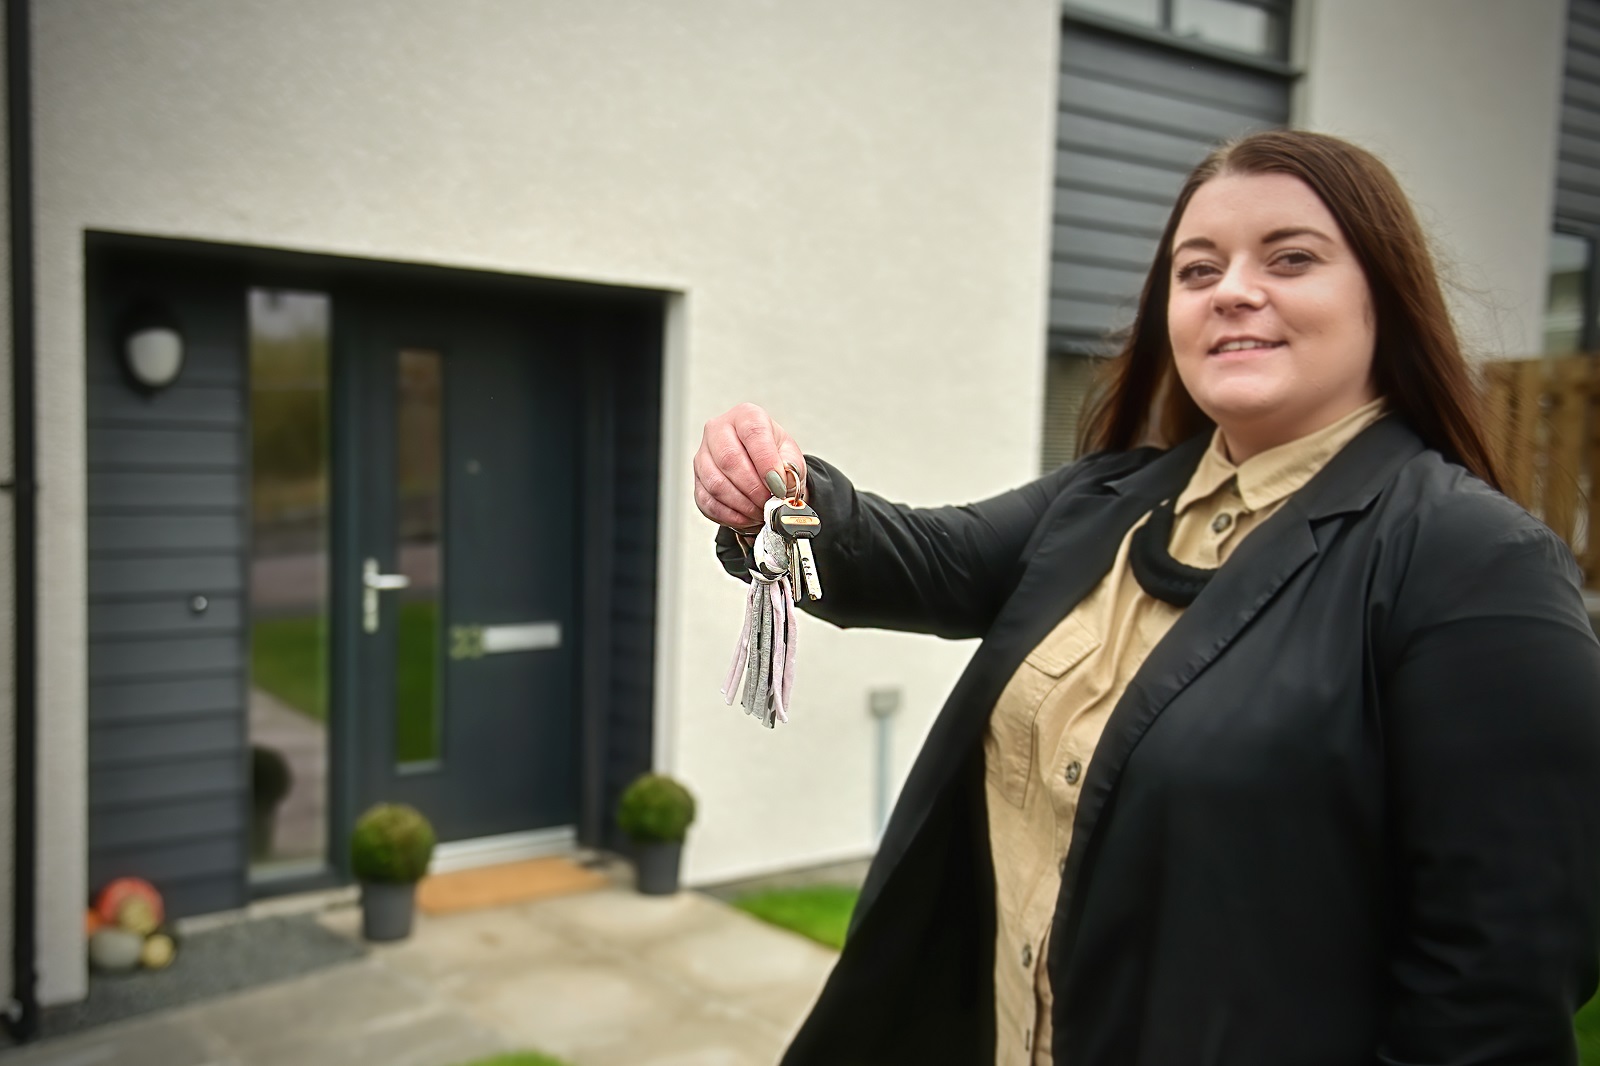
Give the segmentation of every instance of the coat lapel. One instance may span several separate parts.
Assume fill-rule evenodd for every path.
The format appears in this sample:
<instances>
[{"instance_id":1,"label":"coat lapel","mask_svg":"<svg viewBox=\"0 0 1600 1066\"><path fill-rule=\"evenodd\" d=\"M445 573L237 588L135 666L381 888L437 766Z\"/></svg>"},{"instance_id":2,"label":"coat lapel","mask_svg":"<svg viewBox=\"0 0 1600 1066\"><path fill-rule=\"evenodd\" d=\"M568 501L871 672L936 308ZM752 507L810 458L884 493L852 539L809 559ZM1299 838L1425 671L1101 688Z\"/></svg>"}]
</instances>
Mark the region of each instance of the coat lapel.
<instances>
[{"instance_id":1,"label":"coat lapel","mask_svg":"<svg viewBox=\"0 0 1600 1066\"><path fill-rule=\"evenodd\" d=\"M1425 448L1413 430L1395 414L1369 425L1245 541L1149 654L1113 711L1092 758L1080 798L1057 910L1058 921L1072 913L1071 903L1103 815L1132 751L1171 701L1211 665L1300 569L1318 554L1317 525L1335 516L1365 509L1405 462ZM1052 957L1070 945L1069 935L1053 938Z\"/></svg>"}]
</instances>

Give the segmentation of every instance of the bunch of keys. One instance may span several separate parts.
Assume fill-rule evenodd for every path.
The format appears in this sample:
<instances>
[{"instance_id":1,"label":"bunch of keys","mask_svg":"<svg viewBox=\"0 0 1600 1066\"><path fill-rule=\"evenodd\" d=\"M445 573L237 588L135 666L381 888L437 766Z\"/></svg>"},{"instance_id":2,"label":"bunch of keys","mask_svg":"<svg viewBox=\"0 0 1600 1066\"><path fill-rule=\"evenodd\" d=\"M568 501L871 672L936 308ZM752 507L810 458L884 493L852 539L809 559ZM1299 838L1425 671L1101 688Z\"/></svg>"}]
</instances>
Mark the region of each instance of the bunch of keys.
<instances>
[{"instance_id":1,"label":"bunch of keys","mask_svg":"<svg viewBox=\"0 0 1600 1066\"><path fill-rule=\"evenodd\" d=\"M810 542L821 530L821 520L800 495L801 480L797 468L786 466L788 480L774 472L767 475L766 482L773 495L764 506L764 522L748 546L750 583L743 626L722 692L729 706L738 694L745 711L770 728L786 721L793 682L797 628L796 601L798 592L818 601L823 592Z\"/></svg>"}]
</instances>

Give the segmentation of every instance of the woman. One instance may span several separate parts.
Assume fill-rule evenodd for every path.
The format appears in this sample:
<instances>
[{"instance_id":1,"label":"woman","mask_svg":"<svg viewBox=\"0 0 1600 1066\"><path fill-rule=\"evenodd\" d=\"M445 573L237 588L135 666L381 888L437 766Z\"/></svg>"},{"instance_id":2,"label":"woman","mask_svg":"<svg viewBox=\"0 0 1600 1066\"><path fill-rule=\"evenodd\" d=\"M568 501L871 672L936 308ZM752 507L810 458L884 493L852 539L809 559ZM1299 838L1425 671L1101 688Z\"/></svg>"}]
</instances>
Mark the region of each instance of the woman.
<instances>
[{"instance_id":1,"label":"woman","mask_svg":"<svg viewBox=\"0 0 1600 1066\"><path fill-rule=\"evenodd\" d=\"M801 463L825 531L815 547L829 592L811 612L836 623L984 637L919 755L876 856L838 966L784 1060L788 1066L907 1063L1108 1066L1574 1063L1571 1016L1594 990L1600 930L1600 657L1570 552L1548 529L1501 495L1474 393L1418 223L1391 173L1363 149L1321 134L1277 130L1220 147L1187 178L1165 229L1128 340L1086 428L1086 457L1024 487L966 508L908 509L856 490L837 469L800 451L762 410L745 405L709 422L695 464L700 510L723 526L748 526L766 495L757 471Z\"/></svg>"}]
</instances>

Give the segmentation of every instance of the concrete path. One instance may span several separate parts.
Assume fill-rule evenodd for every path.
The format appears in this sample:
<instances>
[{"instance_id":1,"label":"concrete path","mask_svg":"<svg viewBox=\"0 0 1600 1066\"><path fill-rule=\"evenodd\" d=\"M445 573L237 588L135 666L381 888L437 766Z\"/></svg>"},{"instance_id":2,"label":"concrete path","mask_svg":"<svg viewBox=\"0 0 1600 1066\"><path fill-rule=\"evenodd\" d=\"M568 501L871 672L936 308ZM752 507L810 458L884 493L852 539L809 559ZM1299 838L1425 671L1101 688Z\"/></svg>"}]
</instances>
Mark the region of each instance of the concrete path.
<instances>
[{"instance_id":1,"label":"concrete path","mask_svg":"<svg viewBox=\"0 0 1600 1066\"><path fill-rule=\"evenodd\" d=\"M579 1066L771 1066L804 1016L831 967L835 954L807 940L767 925L698 892L653 899L619 886L575 896L442 917L419 916L414 937L397 945L375 947L367 958L301 978L1 1054L5 1066L453 1066L500 1051L538 1049ZM358 936L359 911L347 903L323 911L321 921L343 935Z\"/></svg>"}]
</instances>

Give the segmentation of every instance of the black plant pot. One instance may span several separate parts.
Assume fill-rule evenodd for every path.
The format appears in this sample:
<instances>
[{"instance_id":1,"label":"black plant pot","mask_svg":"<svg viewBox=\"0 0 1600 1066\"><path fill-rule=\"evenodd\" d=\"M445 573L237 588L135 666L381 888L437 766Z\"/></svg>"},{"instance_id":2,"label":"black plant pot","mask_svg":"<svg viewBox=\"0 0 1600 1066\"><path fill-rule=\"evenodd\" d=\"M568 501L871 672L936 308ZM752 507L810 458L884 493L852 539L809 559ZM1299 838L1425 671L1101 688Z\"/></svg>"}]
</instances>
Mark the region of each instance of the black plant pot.
<instances>
[{"instance_id":1,"label":"black plant pot","mask_svg":"<svg viewBox=\"0 0 1600 1066\"><path fill-rule=\"evenodd\" d=\"M364 938L371 941L390 941L404 939L411 934L415 900L416 883L383 883L361 882L362 925Z\"/></svg>"},{"instance_id":2,"label":"black plant pot","mask_svg":"<svg viewBox=\"0 0 1600 1066\"><path fill-rule=\"evenodd\" d=\"M647 895L670 895L676 893L679 887L679 871L682 846L681 842L635 842L635 858L638 891Z\"/></svg>"}]
</instances>

